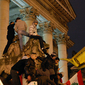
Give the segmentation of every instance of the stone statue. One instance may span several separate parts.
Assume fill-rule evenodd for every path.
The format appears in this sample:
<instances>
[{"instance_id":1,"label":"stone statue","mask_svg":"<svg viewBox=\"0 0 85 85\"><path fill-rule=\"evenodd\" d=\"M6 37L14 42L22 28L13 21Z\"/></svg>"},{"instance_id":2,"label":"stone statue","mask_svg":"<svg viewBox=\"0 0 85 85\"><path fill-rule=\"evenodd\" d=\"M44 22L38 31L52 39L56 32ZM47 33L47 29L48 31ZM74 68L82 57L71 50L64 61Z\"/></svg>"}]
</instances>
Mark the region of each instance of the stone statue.
<instances>
[{"instance_id":1,"label":"stone statue","mask_svg":"<svg viewBox=\"0 0 85 85\"><path fill-rule=\"evenodd\" d=\"M37 54L37 56L41 57L45 57L45 55L43 51L41 49L40 44L38 39L30 38L26 44L27 45L22 46L24 47L23 52L20 51L20 49L18 35L16 35L13 41L13 42L9 47L7 52L5 56L9 56L7 57L5 57L1 59L0 60L1 64L0 62L0 73L2 73L2 71L7 72L5 73L10 74L10 70L13 65L19 60L23 57L23 55L27 54L29 54L33 53L33 52ZM36 63L36 67L39 68L40 68L41 64L41 62L37 60L35 61ZM43 41L44 45L44 49L48 50L49 49L49 45L44 42ZM24 54L22 55L20 54Z\"/></svg>"}]
</instances>

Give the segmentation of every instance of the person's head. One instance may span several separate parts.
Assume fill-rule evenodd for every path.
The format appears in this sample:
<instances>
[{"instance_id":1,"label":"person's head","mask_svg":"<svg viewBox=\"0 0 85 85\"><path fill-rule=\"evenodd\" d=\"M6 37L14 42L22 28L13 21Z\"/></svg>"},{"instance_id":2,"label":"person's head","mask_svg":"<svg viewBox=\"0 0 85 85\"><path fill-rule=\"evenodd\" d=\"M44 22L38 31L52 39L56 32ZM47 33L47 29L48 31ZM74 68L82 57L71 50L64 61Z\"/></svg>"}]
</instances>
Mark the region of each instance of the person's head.
<instances>
[{"instance_id":1,"label":"person's head","mask_svg":"<svg viewBox=\"0 0 85 85\"><path fill-rule=\"evenodd\" d=\"M59 64L58 63L60 60L57 56L55 59L55 64Z\"/></svg>"},{"instance_id":2,"label":"person's head","mask_svg":"<svg viewBox=\"0 0 85 85\"><path fill-rule=\"evenodd\" d=\"M14 24L14 22L10 22L10 25Z\"/></svg>"},{"instance_id":3,"label":"person's head","mask_svg":"<svg viewBox=\"0 0 85 85\"><path fill-rule=\"evenodd\" d=\"M17 17L15 21L16 23L19 19L20 21L20 17Z\"/></svg>"},{"instance_id":4,"label":"person's head","mask_svg":"<svg viewBox=\"0 0 85 85\"><path fill-rule=\"evenodd\" d=\"M27 80L29 83L32 79L32 76L30 75L27 76Z\"/></svg>"},{"instance_id":5,"label":"person's head","mask_svg":"<svg viewBox=\"0 0 85 85\"><path fill-rule=\"evenodd\" d=\"M31 56L31 57L34 61L37 57L36 53L32 53Z\"/></svg>"},{"instance_id":6,"label":"person's head","mask_svg":"<svg viewBox=\"0 0 85 85\"><path fill-rule=\"evenodd\" d=\"M56 53L54 51L51 55L51 56L54 61L56 57Z\"/></svg>"},{"instance_id":7,"label":"person's head","mask_svg":"<svg viewBox=\"0 0 85 85\"><path fill-rule=\"evenodd\" d=\"M36 19L34 22L33 20L33 23L36 27L38 23L38 22Z\"/></svg>"},{"instance_id":8,"label":"person's head","mask_svg":"<svg viewBox=\"0 0 85 85\"><path fill-rule=\"evenodd\" d=\"M30 55L28 54L25 55L29 58L30 58Z\"/></svg>"},{"instance_id":9,"label":"person's head","mask_svg":"<svg viewBox=\"0 0 85 85\"><path fill-rule=\"evenodd\" d=\"M57 75L58 79L62 78L64 76L60 73L58 74Z\"/></svg>"}]
</instances>

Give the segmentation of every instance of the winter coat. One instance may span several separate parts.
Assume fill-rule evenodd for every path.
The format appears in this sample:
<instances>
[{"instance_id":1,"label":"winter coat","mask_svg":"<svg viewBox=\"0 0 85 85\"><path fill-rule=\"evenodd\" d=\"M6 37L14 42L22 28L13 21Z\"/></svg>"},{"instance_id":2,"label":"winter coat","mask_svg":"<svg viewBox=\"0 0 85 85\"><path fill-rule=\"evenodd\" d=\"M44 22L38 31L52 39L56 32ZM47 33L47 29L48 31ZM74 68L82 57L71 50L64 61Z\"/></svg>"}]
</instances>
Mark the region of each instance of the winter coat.
<instances>
[{"instance_id":1,"label":"winter coat","mask_svg":"<svg viewBox=\"0 0 85 85\"><path fill-rule=\"evenodd\" d=\"M17 33L19 30L23 30L26 31L27 30L27 26L25 22L26 21L18 20L15 24L15 28L14 28Z\"/></svg>"},{"instance_id":2,"label":"winter coat","mask_svg":"<svg viewBox=\"0 0 85 85\"><path fill-rule=\"evenodd\" d=\"M37 29L35 25L34 26L34 22L29 28L29 33L30 37L32 35L37 35Z\"/></svg>"},{"instance_id":3,"label":"winter coat","mask_svg":"<svg viewBox=\"0 0 85 85\"><path fill-rule=\"evenodd\" d=\"M11 69L11 70L15 70L19 72L19 75L23 74L24 73L25 73L25 77L26 77L31 74L34 75L35 75L35 63L33 59L29 58L30 59L22 59L17 62Z\"/></svg>"},{"instance_id":4,"label":"winter coat","mask_svg":"<svg viewBox=\"0 0 85 85\"><path fill-rule=\"evenodd\" d=\"M40 77L36 77L38 78L36 79L38 83L38 85L48 85L48 83L51 85L57 85L54 83L55 82L51 80L51 79L46 76L38 76Z\"/></svg>"},{"instance_id":5,"label":"winter coat","mask_svg":"<svg viewBox=\"0 0 85 85\"><path fill-rule=\"evenodd\" d=\"M8 30L7 33L7 39L9 40L13 40L15 32L14 31L14 24L10 24L7 29Z\"/></svg>"},{"instance_id":6,"label":"winter coat","mask_svg":"<svg viewBox=\"0 0 85 85\"><path fill-rule=\"evenodd\" d=\"M54 69L55 62L51 57L49 54L47 57L43 59L43 61L41 65L41 66L44 70L45 68L48 69Z\"/></svg>"}]
</instances>

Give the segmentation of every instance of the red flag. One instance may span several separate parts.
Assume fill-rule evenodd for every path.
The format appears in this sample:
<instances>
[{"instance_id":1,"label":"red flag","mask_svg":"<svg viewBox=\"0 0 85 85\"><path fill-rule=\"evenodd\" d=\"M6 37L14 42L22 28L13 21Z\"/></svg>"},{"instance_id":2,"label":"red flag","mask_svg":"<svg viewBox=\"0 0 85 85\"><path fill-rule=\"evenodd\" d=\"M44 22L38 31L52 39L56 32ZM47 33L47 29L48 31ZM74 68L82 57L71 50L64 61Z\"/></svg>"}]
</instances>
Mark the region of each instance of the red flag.
<instances>
[{"instance_id":1,"label":"red flag","mask_svg":"<svg viewBox=\"0 0 85 85\"><path fill-rule=\"evenodd\" d=\"M22 75L19 76L21 84L22 85L23 85L22 82Z\"/></svg>"},{"instance_id":2,"label":"red flag","mask_svg":"<svg viewBox=\"0 0 85 85\"><path fill-rule=\"evenodd\" d=\"M67 85L77 84L80 85L84 85L82 77L81 70L79 70L71 79L66 82Z\"/></svg>"}]
</instances>

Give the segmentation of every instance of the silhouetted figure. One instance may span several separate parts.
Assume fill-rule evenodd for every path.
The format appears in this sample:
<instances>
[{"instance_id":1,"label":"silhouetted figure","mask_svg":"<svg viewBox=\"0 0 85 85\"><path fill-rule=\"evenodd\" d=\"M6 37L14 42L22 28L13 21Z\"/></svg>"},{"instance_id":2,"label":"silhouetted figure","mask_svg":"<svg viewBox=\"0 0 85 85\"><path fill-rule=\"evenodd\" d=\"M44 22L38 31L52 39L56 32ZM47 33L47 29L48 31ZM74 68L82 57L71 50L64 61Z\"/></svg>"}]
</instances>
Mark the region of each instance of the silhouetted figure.
<instances>
[{"instance_id":1,"label":"silhouetted figure","mask_svg":"<svg viewBox=\"0 0 85 85\"><path fill-rule=\"evenodd\" d=\"M13 41L14 35L15 34L14 29L14 22L10 22L10 24L7 29L8 30L7 35L7 39L8 41L6 46L3 52L3 54L7 53L7 51L10 45Z\"/></svg>"}]
</instances>

